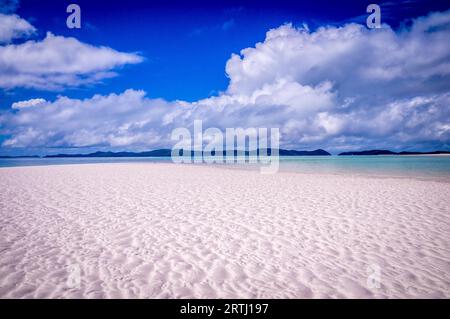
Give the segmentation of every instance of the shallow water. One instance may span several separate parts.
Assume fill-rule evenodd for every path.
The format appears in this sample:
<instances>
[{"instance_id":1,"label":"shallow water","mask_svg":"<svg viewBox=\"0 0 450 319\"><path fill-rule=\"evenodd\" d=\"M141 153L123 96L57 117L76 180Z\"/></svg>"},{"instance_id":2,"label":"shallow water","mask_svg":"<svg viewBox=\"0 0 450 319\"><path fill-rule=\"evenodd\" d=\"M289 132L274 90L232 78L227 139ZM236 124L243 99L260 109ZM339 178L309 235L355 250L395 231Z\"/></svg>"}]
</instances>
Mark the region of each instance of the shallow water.
<instances>
[{"instance_id":1,"label":"shallow water","mask_svg":"<svg viewBox=\"0 0 450 319\"><path fill-rule=\"evenodd\" d=\"M450 180L450 156L427 156L422 155L418 156L335 156L282 158L281 163L281 169L291 170L309 173L317 172L324 173L348 173L368 175L393 176L406 177L422 177L445 178Z\"/></svg>"},{"instance_id":2,"label":"shallow water","mask_svg":"<svg viewBox=\"0 0 450 319\"><path fill-rule=\"evenodd\" d=\"M383 176L412 177L428 177L441 179L450 181L450 156L430 156L421 155L417 156L302 156L280 157L280 170L307 173L340 174L354 174ZM81 164L98 163L144 163L148 162L153 163L172 163L171 159L166 157L149 157L147 158L29 158L7 159L0 159L0 167L34 166L47 165ZM239 168L245 167L254 168L254 165L246 164L230 165Z\"/></svg>"}]
</instances>

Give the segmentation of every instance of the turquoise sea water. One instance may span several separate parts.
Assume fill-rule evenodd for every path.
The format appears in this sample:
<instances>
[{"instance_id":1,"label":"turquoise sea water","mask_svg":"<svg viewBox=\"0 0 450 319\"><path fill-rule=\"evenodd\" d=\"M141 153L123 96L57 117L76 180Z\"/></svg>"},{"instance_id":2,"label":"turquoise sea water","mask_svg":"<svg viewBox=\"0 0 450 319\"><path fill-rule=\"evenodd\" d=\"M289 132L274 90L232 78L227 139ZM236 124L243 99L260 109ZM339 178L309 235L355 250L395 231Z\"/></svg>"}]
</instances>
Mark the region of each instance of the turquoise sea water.
<instances>
[{"instance_id":1,"label":"turquoise sea water","mask_svg":"<svg viewBox=\"0 0 450 319\"><path fill-rule=\"evenodd\" d=\"M429 177L442 179L450 181L450 156L433 156L421 155L419 156L326 156L302 157L282 158L280 166L282 170L297 171L308 173L329 173L333 174L346 173L368 175L373 175L387 177L391 176L406 177Z\"/></svg>"},{"instance_id":2,"label":"turquoise sea water","mask_svg":"<svg viewBox=\"0 0 450 319\"><path fill-rule=\"evenodd\" d=\"M163 157L150 157L146 158L130 157L100 157L96 158L22 158L4 159L0 159L0 167L9 167L32 166L60 165L71 164L84 164L107 163L128 163L155 162L165 162L172 163L171 158Z\"/></svg>"},{"instance_id":3,"label":"turquoise sea water","mask_svg":"<svg viewBox=\"0 0 450 319\"><path fill-rule=\"evenodd\" d=\"M450 181L450 156L303 156L299 157L280 157L280 171L291 171L307 173L356 174L384 176L415 177L428 177L437 178ZM154 157L156 158L47 158L0 159L0 167L34 166L45 165L55 165L93 163L138 163L147 162L154 163L159 162L172 163L170 158Z\"/></svg>"}]
</instances>

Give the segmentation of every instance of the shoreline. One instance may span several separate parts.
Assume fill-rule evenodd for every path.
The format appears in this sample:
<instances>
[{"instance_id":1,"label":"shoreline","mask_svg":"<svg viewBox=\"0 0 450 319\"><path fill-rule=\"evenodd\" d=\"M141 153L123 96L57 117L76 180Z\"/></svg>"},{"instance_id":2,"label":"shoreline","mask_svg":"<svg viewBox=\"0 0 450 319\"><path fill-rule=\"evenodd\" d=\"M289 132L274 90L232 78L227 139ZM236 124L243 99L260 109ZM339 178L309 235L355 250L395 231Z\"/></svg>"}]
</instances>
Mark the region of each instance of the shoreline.
<instances>
[{"instance_id":1,"label":"shoreline","mask_svg":"<svg viewBox=\"0 0 450 319\"><path fill-rule=\"evenodd\" d=\"M402 175L397 172L385 172L381 173L377 172L365 172L360 170L322 171L319 170L315 172L310 170L300 171L301 170L287 167L290 164L286 163L280 164L280 169L274 174L290 174L326 176L360 177L363 178L390 179L409 179L423 181L432 181L446 183L450 183L450 176L440 176L416 172ZM138 160L130 162L126 161L120 162L88 162L84 163L80 162L76 163L57 163L37 165L9 166L0 166L0 170L13 168L32 167L41 167L64 166L75 167L81 165L83 166L88 165L145 165L149 164L154 165L177 165L197 167L208 167L217 169L249 171L257 171L263 165L253 164L240 164L236 163L232 164L222 163L219 164L215 163L211 164L201 163L174 163L170 161L141 161Z\"/></svg>"}]
</instances>

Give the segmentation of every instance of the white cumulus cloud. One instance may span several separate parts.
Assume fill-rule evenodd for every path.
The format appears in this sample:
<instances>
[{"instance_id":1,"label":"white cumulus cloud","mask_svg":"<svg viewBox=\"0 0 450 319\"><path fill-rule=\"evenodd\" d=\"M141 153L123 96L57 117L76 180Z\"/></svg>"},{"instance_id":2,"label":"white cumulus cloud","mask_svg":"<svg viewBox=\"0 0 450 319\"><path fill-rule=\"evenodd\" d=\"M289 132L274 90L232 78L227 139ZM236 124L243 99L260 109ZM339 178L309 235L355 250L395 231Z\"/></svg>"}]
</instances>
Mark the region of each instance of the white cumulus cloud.
<instances>
[{"instance_id":1,"label":"white cumulus cloud","mask_svg":"<svg viewBox=\"0 0 450 319\"><path fill-rule=\"evenodd\" d=\"M91 45L70 37L58 36L48 32L43 40L31 40L18 44L5 44L0 47L0 88L11 89L20 87L53 90L99 82L103 79L115 76L114 69L129 64L136 64L142 62L143 58L135 53L120 52L108 47ZM28 22L15 15L0 14L0 42L8 42L14 38L21 38L32 34L35 30Z\"/></svg>"},{"instance_id":2,"label":"white cumulus cloud","mask_svg":"<svg viewBox=\"0 0 450 319\"><path fill-rule=\"evenodd\" d=\"M0 13L0 43L7 43L14 39L19 38L26 37L31 35L37 31L30 23L25 20L14 14L10 15Z\"/></svg>"},{"instance_id":3,"label":"white cumulus cloud","mask_svg":"<svg viewBox=\"0 0 450 319\"><path fill-rule=\"evenodd\" d=\"M0 87L8 89L19 87L23 87L43 89L57 89L69 86L77 86L98 81L116 75L111 71L117 67L127 64L134 64L142 62L142 57L132 53L123 53L107 47L98 47L81 42L74 38L68 38L47 33L46 37L41 41L31 40L18 45L8 45L0 47Z\"/></svg>"},{"instance_id":4,"label":"white cumulus cloud","mask_svg":"<svg viewBox=\"0 0 450 319\"><path fill-rule=\"evenodd\" d=\"M34 98L36 99L32 99L23 101L16 102L11 105L12 109L18 109L27 108L44 104L45 102L46 104L46 100L41 98Z\"/></svg>"}]
</instances>

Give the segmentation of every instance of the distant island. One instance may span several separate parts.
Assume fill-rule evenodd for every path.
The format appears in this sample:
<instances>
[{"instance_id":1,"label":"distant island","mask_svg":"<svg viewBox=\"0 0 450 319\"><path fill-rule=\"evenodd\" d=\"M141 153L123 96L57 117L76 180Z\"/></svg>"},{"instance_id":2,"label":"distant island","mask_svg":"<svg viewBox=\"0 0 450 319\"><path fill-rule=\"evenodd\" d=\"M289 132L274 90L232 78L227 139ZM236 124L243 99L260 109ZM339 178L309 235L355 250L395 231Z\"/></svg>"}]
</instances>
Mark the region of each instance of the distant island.
<instances>
[{"instance_id":1,"label":"distant island","mask_svg":"<svg viewBox=\"0 0 450 319\"><path fill-rule=\"evenodd\" d=\"M100 151L92 153L86 154L63 154L49 155L43 157L45 158L80 158L89 157L87 158L96 157L171 157L171 149L158 149L158 150L139 152L102 152ZM332 155L323 149L319 149L311 151L305 151L291 150L279 149L279 156L328 156ZM272 151L271 149L267 149L266 154L271 155ZM245 151L245 155L249 155L249 151ZM233 155L237 155L237 151L235 150ZM193 156L195 152L191 151L191 156ZM260 154L261 150L257 150L257 153ZM214 150L211 155L215 155ZM183 155L182 150L180 155Z\"/></svg>"},{"instance_id":2,"label":"distant island","mask_svg":"<svg viewBox=\"0 0 450 319\"><path fill-rule=\"evenodd\" d=\"M369 151L365 151L343 152L337 155L340 155L338 156L363 155L431 155L446 154L450 154L450 151L444 151L422 152L409 152L405 151L399 152L393 152L389 150L367 150Z\"/></svg>"},{"instance_id":3,"label":"distant island","mask_svg":"<svg viewBox=\"0 0 450 319\"><path fill-rule=\"evenodd\" d=\"M171 149L159 149L157 150L141 152L113 152L109 151L107 152L98 151L93 153L83 154L63 154L49 155L43 157L45 158L68 158L101 157L171 157Z\"/></svg>"},{"instance_id":4,"label":"distant island","mask_svg":"<svg viewBox=\"0 0 450 319\"><path fill-rule=\"evenodd\" d=\"M33 155L33 156L0 156L0 159L43 158L104 158L109 157L113 158L128 157L171 157L171 149L157 149L157 150L138 152L122 152L100 151L84 154L58 154L42 156ZM407 151L395 152L388 150L368 150L364 151L352 151L339 153L338 156L348 156L371 155L429 155L450 154L450 151L446 151L416 152ZM284 149L279 149L279 156L331 156L330 153L322 149L318 149L311 151L292 150ZM264 150L268 156L272 154L272 150L270 148L266 150L265 149L257 149L258 156L262 150ZM245 156L249 155L249 151L245 151ZM235 150L233 155L237 156L237 151ZM194 156L194 151L191 151L191 156ZM212 154L214 157L215 153L213 150ZM182 150L179 155L183 155Z\"/></svg>"}]
</instances>

